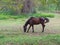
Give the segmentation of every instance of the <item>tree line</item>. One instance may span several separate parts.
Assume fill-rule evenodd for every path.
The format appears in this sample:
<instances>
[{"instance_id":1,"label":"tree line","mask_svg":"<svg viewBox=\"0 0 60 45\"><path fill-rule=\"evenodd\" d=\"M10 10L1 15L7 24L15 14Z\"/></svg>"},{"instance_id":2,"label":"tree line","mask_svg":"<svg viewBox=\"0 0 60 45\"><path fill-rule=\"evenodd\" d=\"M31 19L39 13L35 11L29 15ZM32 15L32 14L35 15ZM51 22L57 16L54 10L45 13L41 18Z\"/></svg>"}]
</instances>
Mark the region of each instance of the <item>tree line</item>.
<instances>
[{"instance_id":1,"label":"tree line","mask_svg":"<svg viewBox=\"0 0 60 45\"><path fill-rule=\"evenodd\" d=\"M27 13L25 14L32 13L36 13L38 11L44 11L51 12L60 11L60 0L0 0L0 13L9 14L16 14Z\"/></svg>"}]
</instances>

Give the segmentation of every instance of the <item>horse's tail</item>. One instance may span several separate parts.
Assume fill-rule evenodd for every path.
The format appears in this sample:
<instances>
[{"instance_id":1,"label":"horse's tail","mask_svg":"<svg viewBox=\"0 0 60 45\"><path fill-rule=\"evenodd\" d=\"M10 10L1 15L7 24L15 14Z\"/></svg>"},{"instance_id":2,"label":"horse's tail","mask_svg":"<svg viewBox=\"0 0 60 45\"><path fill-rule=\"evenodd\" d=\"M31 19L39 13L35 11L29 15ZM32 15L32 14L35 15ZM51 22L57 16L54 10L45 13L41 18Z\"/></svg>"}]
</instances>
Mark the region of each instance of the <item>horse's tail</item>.
<instances>
[{"instance_id":1,"label":"horse's tail","mask_svg":"<svg viewBox=\"0 0 60 45\"><path fill-rule=\"evenodd\" d=\"M45 18L45 23L48 23L49 21L49 19L47 18Z\"/></svg>"}]
</instances>

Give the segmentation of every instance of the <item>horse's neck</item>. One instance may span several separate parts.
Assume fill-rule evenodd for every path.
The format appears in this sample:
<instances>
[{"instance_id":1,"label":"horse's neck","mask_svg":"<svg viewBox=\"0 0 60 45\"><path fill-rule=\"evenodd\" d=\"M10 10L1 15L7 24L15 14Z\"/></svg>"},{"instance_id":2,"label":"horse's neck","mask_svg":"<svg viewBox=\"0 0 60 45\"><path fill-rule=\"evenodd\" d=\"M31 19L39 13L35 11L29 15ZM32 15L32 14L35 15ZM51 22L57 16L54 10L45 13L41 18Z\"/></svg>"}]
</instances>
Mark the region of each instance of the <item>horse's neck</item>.
<instances>
[{"instance_id":1,"label":"horse's neck","mask_svg":"<svg viewBox=\"0 0 60 45\"><path fill-rule=\"evenodd\" d=\"M28 24L30 19L26 21L25 26L27 27Z\"/></svg>"},{"instance_id":2,"label":"horse's neck","mask_svg":"<svg viewBox=\"0 0 60 45\"><path fill-rule=\"evenodd\" d=\"M28 24L29 23L25 23L26 28Z\"/></svg>"}]
</instances>

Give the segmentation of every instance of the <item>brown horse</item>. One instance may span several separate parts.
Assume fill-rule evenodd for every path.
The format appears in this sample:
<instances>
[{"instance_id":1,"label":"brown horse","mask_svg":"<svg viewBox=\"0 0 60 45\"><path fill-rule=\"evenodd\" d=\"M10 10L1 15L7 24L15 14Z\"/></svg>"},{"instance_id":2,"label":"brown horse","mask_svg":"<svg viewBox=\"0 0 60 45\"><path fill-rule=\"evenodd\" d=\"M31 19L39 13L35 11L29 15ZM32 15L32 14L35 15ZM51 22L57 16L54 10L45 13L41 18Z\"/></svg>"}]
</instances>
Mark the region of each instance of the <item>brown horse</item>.
<instances>
[{"instance_id":1,"label":"brown horse","mask_svg":"<svg viewBox=\"0 0 60 45\"><path fill-rule=\"evenodd\" d=\"M41 24L43 29L42 28L42 32L44 32L45 23L49 22L49 19L47 18L42 17L38 18L32 17L30 19L29 18L23 27L25 33L26 31L26 29L28 33L31 26L32 28L32 32L34 32L34 25L36 25ZM28 30L27 30L28 23L29 25L29 26Z\"/></svg>"}]
</instances>

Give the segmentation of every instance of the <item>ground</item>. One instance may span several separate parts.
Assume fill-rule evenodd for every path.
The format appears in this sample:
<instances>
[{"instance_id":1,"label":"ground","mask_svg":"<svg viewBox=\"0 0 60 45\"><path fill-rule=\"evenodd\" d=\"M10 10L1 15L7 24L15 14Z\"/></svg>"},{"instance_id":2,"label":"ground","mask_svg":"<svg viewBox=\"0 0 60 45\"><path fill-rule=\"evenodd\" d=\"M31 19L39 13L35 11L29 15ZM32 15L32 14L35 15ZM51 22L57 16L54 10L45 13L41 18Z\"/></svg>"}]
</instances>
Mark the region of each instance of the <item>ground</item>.
<instances>
[{"instance_id":1,"label":"ground","mask_svg":"<svg viewBox=\"0 0 60 45\"><path fill-rule=\"evenodd\" d=\"M33 34L31 28L29 32L30 33L24 33L23 30L23 26L27 20L28 19L10 19L0 20L0 45L60 45L60 15L59 14L55 14L55 17L53 18L49 18L50 22L49 20L49 23L44 24L46 25L45 30L42 34L42 29L41 25L35 25L34 28L35 26L34 31L35 31Z\"/></svg>"},{"instance_id":2,"label":"ground","mask_svg":"<svg viewBox=\"0 0 60 45\"><path fill-rule=\"evenodd\" d=\"M24 35L23 28L23 26L25 22L27 19L21 19L23 20L18 19L14 20L16 19L11 19L7 20L0 20L0 34L19 34L17 35L21 34ZM35 36L39 36L39 35L43 36L41 35L54 34L60 34L60 17L59 19L60 15L59 14L55 14L55 17L53 18L49 18L50 22L49 20L49 23L44 24L46 25L45 30L44 34L43 32L42 34L42 29L41 25L35 25L34 28L35 26L34 30L35 32L33 34L31 28L29 32L30 33L25 33L28 35Z\"/></svg>"}]
</instances>

